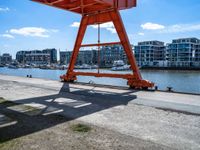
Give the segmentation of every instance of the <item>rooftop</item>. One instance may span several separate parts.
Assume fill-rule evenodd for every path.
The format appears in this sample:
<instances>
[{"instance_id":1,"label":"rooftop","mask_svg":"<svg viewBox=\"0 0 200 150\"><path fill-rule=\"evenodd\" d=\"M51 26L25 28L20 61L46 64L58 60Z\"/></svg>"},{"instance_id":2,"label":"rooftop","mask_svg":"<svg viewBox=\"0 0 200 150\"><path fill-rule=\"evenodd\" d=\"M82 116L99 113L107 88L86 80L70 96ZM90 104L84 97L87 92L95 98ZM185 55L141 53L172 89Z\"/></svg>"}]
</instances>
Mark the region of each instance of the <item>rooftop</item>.
<instances>
[{"instance_id":1,"label":"rooftop","mask_svg":"<svg viewBox=\"0 0 200 150\"><path fill-rule=\"evenodd\" d=\"M194 37L190 37L192 38L181 38L172 40L173 45L175 43L200 43L200 40Z\"/></svg>"},{"instance_id":2,"label":"rooftop","mask_svg":"<svg viewBox=\"0 0 200 150\"><path fill-rule=\"evenodd\" d=\"M164 46L164 42L155 40L153 41L148 41L138 42L138 44L139 46L144 45L159 45L160 47L160 45Z\"/></svg>"}]
</instances>

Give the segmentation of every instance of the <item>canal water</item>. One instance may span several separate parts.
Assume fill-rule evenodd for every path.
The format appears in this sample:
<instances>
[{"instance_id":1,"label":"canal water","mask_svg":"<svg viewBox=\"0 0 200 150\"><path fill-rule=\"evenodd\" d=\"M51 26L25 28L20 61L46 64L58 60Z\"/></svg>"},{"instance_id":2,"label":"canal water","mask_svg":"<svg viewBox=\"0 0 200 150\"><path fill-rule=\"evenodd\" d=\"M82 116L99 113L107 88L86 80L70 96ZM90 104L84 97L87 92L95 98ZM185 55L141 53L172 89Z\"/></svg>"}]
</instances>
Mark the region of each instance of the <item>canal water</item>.
<instances>
[{"instance_id":1,"label":"canal water","mask_svg":"<svg viewBox=\"0 0 200 150\"><path fill-rule=\"evenodd\" d=\"M160 71L156 70L146 71L148 70L142 70L141 73L144 79L146 79L153 82L157 85L159 89L164 90L166 90L168 86L169 87L173 87L173 90L179 92L195 93L200 94L200 71L170 71L164 70ZM31 75L36 78L43 78L55 80L59 80L59 76L63 74L65 74L66 70L52 70L32 69L21 69L23 68L18 69L0 68L0 74L12 75L17 76L21 76L26 77L26 75ZM79 76L78 79L79 82L83 82L88 83L90 82L98 84L110 85L123 86L127 86L126 83L127 81L122 79L108 78L99 78L91 77ZM102 73L113 73L112 71L108 70L101 70ZM97 72L97 70L96 70L82 70L80 71ZM120 72L113 72L116 73L131 73L128 71L122 71Z\"/></svg>"}]
</instances>

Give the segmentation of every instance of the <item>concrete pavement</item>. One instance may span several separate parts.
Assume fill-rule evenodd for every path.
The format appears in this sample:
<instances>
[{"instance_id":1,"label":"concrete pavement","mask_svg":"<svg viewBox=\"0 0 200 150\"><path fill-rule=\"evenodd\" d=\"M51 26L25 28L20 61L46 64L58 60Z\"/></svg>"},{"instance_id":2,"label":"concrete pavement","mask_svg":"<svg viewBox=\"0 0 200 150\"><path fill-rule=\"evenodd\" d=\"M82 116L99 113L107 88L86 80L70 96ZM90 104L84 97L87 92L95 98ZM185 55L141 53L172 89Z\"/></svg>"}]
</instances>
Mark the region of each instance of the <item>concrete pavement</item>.
<instances>
[{"instance_id":1,"label":"concrete pavement","mask_svg":"<svg viewBox=\"0 0 200 150\"><path fill-rule=\"evenodd\" d=\"M48 80L0 75L0 96L8 100L14 101L19 104L15 106L8 107L8 109L26 114L32 116L39 114L48 115L54 113L58 113L66 116L75 119L112 130L131 136L161 144L176 149L200 149L200 95L193 95L161 92L145 91L135 91L128 89L119 89L108 87L110 88L75 84L66 84L56 81ZM37 108L34 110L30 110L29 107L20 107L20 103Z\"/></svg>"}]
</instances>

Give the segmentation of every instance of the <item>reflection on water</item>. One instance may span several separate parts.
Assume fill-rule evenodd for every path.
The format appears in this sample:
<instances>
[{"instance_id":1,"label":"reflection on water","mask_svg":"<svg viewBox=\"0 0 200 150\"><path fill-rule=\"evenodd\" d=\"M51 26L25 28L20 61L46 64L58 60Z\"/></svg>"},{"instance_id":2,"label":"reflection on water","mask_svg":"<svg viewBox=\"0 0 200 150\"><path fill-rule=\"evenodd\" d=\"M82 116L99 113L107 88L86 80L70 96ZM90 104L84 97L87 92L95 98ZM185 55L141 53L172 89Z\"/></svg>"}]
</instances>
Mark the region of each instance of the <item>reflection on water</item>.
<instances>
[{"instance_id":1,"label":"reflection on water","mask_svg":"<svg viewBox=\"0 0 200 150\"><path fill-rule=\"evenodd\" d=\"M173 90L180 92L185 92L196 93L200 94L200 72L198 71L160 71L156 70L148 71L145 70L141 71L143 78L154 82L159 88L160 89L165 90L167 86L173 87ZM45 78L49 79L58 80L60 75L65 74L66 71L60 70L51 70L31 69L16 69L0 68L0 74L5 74L10 75L21 76L32 75L33 77L40 78ZM79 82L85 82L87 83L91 81L98 84L113 85L122 86L126 86L126 80L121 79L109 78L103 78L87 77L79 76L78 79ZM112 71L106 70L101 70L101 72L108 73L113 73ZM82 70L80 71L97 72L97 70L96 70ZM128 71L122 71L124 72L113 72L115 73L131 73Z\"/></svg>"}]
</instances>

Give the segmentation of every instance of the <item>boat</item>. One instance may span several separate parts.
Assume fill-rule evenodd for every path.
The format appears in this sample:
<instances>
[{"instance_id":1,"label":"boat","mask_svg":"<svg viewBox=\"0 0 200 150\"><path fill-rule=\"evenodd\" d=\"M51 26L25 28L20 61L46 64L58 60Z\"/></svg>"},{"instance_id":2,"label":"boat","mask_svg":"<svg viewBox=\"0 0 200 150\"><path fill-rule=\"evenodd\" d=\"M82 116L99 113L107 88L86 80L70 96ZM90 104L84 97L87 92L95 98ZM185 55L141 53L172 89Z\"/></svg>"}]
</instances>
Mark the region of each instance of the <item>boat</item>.
<instances>
[{"instance_id":1,"label":"boat","mask_svg":"<svg viewBox=\"0 0 200 150\"><path fill-rule=\"evenodd\" d=\"M91 69L92 67L91 66L87 64L84 64L80 66L77 66L74 68L79 69Z\"/></svg>"},{"instance_id":2,"label":"boat","mask_svg":"<svg viewBox=\"0 0 200 150\"><path fill-rule=\"evenodd\" d=\"M99 68L98 65L93 65L92 64L91 69L98 69Z\"/></svg>"},{"instance_id":3,"label":"boat","mask_svg":"<svg viewBox=\"0 0 200 150\"><path fill-rule=\"evenodd\" d=\"M69 66L67 65L62 65L58 68L61 70L65 70L68 69Z\"/></svg>"},{"instance_id":4,"label":"boat","mask_svg":"<svg viewBox=\"0 0 200 150\"><path fill-rule=\"evenodd\" d=\"M26 64L25 63L24 68L31 68L31 65Z\"/></svg>"},{"instance_id":5,"label":"boat","mask_svg":"<svg viewBox=\"0 0 200 150\"><path fill-rule=\"evenodd\" d=\"M18 66L13 65L9 65L8 68L13 69L18 69Z\"/></svg>"},{"instance_id":6,"label":"boat","mask_svg":"<svg viewBox=\"0 0 200 150\"><path fill-rule=\"evenodd\" d=\"M0 67L4 67L4 65L2 64L0 64Z\"/></svg>"},{"instance_id":7,"label":"boat","mask_svg":"<svg viewBox=\"0 0 200 150\"><path fill-rule=\"evenodd\" d=\"M40 65L39 68L42 69L50 69L52 67L49 65Z\"/></svg>"},{"instance_id":8,"label":"boat","mask_svg":"<svg viewBox=\"0 0 200 150\"><path fill-rule=\"evenodd\" d=\"M118 61L114 61L113 66L111 69L113 71L125 71L130 69L130 65L125 64L123 61L124 60L116 60Z\"/></svg>"}]
</instances>

